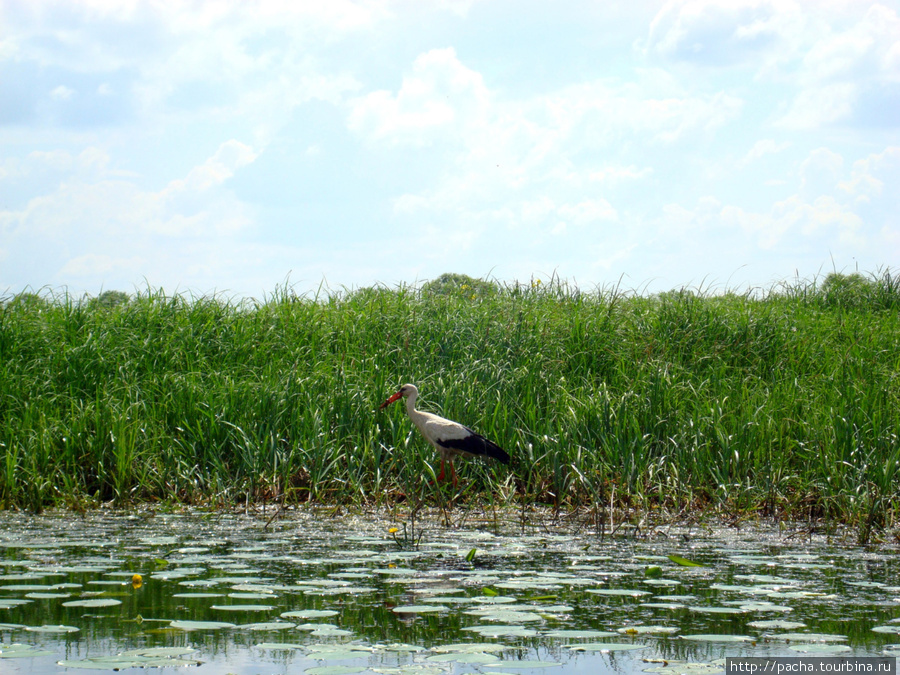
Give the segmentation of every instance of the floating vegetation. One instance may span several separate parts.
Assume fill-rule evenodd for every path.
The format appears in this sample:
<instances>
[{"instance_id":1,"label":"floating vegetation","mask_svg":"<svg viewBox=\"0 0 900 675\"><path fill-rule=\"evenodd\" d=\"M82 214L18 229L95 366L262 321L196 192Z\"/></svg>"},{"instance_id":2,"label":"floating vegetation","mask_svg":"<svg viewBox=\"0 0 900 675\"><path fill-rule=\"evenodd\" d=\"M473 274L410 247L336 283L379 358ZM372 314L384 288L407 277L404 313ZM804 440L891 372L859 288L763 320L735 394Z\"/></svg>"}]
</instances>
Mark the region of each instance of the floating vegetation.
<instances>
[{"instance_id":1,"label":"floating vegetation","mask_svg":"<svg viewBox=\"0 0 900 675\"><path fill-rule=\"evenodd\" d=\"M124 652L114 656L100 656L81 659L70 659L58 661L57 665L67 668L119 671L128 668L163 668L185 666L201 665L202 661L184 657L197 651L192 648L162 648L137 649Z\"/></svg>"},{"instance_id":2,"label":"floating vegetation","mask_svg":"<svg viewBox=\"0 0 900 675\"><path fill-rule=\"evenodd\" d=\"M466 513L452 514L474 520L473 530L444 526L432 511L416 522L428 524L416 550L400 550L380 519L318 517L312 509L275 520L220 512L156 512L152 518L100 514L74 519L64 513L34 516L0 513L0 574L19 577L0 583L0 657L28 664L28 673L51 675L60 669L124 670L210 664L224 673L231 658L299 673L377 672L383 675L440 675L447 672L505 673L552 668L563 674L576 662L591 672L651 672L666 675L710 675L727 655L869 655L896 654L900 612L894 579L900 576L900 562L893 553L839 546L824 539L798 544L763 530L721 534L693 532L684 553L702 566L684 565L668 558L673 537L600 537L576 530L563 535L515 522L511 525ZM141 585L132 584L135 569L143 570ZM464 560L477 541L477 556ZM647 577L648 562L660 569Z\"/></svg>"},{"instance_id":3,"label":"floating vegetation","mask_svg":"<svg viewBox=\"0 0 900 675\"><path fill-rule=\"evenodd\" d=\"M618 633L630 635L649 635L653 634L662 635L672 635L678 633L681 628L674 626L652 625L635 625L633 626L628 626L618 629Z\"/></svg>"},{"instance_id":4,"label":"floating vegetation","mask_svg":"<svg viewBox=\"0 0 900 675\"><path fill-rule=\"evenodd\" d=\"M802 622L777 620L763 620L761 621L752 621L747 623L748 627L760 629L781 630L792 630L806 627L806 624Z\"/></svg>"},{"instance_id":5,"label":"floating vegetation","mask_svg":"<svg viewBox=\"0 0 900 675\"><path fill-rule=\"evenodd\" d=\"M109 598L96 598L94 599L87 599L63 602L61 606L68 607L74 607L95 608L116 606L122 604L121 600Z\"/></svg>"},{"instance_id":6,"label":"floating vegetation","mask_svg":"<svg viewBox=\"0 0 900 675\"><path fill-rule=\"evenodd\" d=\"M706 642L753 642L754 638L748 636L731 634L699 634L697 635L680 635L681 639L686 640Z\"/></svg>"},{"instance_id":7,"label":"floating vegetation","mask_svg":"<svg viewBox=\"0 0 900 675\"><path fill-rule=\"evenodd\" d=\"M569 650L581 652L599 652L628 651L649 648L650 645L629 643L589 643L570 645L567 647Z\"/></svg>"},{"instance_id":8,"label":"floating vegetation","mask_svg":"<svg viewBox=\"0 0 900 675\"><path fill-rule=\"evenodd\" d=\"M12 644L0 644L0 658L6 659L27 658L33 658L50 656L51 657L55 655L55 652L44 650L34 646L25 644L14 643Z\"/></svg>"}]
</instances>

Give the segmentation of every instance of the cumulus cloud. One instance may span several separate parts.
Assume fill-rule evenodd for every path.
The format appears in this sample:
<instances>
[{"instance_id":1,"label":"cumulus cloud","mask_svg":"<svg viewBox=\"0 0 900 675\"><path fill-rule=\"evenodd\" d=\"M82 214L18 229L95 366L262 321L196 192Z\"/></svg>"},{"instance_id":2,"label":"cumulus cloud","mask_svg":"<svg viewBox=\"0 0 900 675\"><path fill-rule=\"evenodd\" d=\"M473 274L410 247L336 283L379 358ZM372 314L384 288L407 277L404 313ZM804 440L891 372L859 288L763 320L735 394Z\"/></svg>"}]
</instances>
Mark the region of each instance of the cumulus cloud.
<instances>
[{"instance_id":1,"label":"cumulus cloud","mask_svg":"<svg viewBox=\"0 0 900 675\"><path fill-rule=\"evenodd\" d=\"M851 81L803 89L794 98L786 112L774 122L776 127L788 130L812 130L820 127L849 119L853 113L859 96L859 86Z\"/></svg>"},{"instance_id":2,"label":"cumulus cloud","mask_svg":"<svg viewBox=\"0 0 900 675\"><path fill-rule=\"evenodd\" d=\"M721 211L722 220L726 225L739 227L751 241L764 250L771 250L777 247L789 247L809 245L815 240L820 247L824 243L826 249L829 244L836 248L840 246L859 246L865 242L861 232L863 225L862 219L848 207L839 203L832 196L821 196L808 203L796 195L787 199L776 202L768 213L751 212L733 205L725 206Z\"/></svg>"},{"instance_id":3,"label":"cumulus cloud","mask_svg":"<svg viewBox=\"0 0 900 675\"><path fill-rule=\"evenodd\" d=\"M22 252L24 260L36 260L48 279L83 279L92 269L94 278L118 275L146 267L159 247L180 247L209 238L233 238L254 223L252 211L222 187L238 170L255 160L256 152L249 146L234 139L225 143L206 161L190 170L185 178L173 180L159 191L144 190L134 182L101 171L108 158L96 149L87 149L74 158L62 152L32 153L28 160L31 165L45 165L66 173L66 177L55 189L29 200L21 210L0 210L0 231L11 246ZM51 241L54 245L44 248L39 259L33 247L37 241Z\"/></svg>"},{"instance_id":4,"label":"cumulus cloud","mask_svg":"<svg viewBox=\"0 0 900 675\"><path fill-rule=\"evenodd\" d=\"M234 175L238 169L253 162L259 154L250 146L233 139L222 144L213 156L208 159L201 165L193 168L189 173L186 178L173 181L167 188L165 192L202 191L223 183Z\"/></svg>"},{"instance_id":5,"label":"cumulus cloud","mask_svg":"<svg viewBox=\"0 0 900 675\"><path fill-rule=\"evenodd\" d=\"M900 147L890 146L880 153L872 154L865 158L856 161L853 165L850 179L839 184L840 189L854 198L858 202L867 203L883 195L885 184L894 185L900 184Z\"/></svg>"},{"instance_id":6,"label":"cumulus cloud","mask_svg":"<svg viewBox=\"0 0 900 675\"><path fill-rule=\"evenodd\" d=\"M772 155L780 153L786 150L790 147L790 143L786 141L778 142L772 139L761 139L756 141L747 153L739 160L738 165L743 167L753 163L768 155Z\"/></svg>"},{"instance_id":7,"label":"cumulus cloud","mask_svg":"<svg viewBox=\"0 0 900 675\"><path fill-rule=\"evenodd\" d=\"M611 154L623 142L652 151L660 145L669 146L710 138L739 115L743 104L739 98L721 93L694 96L672 90L664 98L639 86L596 81L561 88L540 96L514 98L489 89L482 75L463 64L453 49L440 49L418 56L396 92L378 91L354 101L348 116L348 126L369 143L421 147L437 145L445 168L440 181L419 192L408 192L394 199L394 213L405 220L426 218L436 227L474 232L468 243L498 227L540 240L542 236L564 237L589 225L605 227L621 218L612 195L624 186L645 180L654 173L651 166L580 163L573 158L586 153Z\"/></svg>"},{"instance_id":8,"label":"cumulus cloud","mask_svg":"<svg viewBox=\"0 0 900 675\"><path fill-rule=\"evenodd\" d=\"M429 144L438 136L461 131L463 126L471 124L484 113L489 104L487 90L480 74L464 66L459 60L453 47L430 51L417 57L412 66L411 73L405 77L396 95L384 90L375 91L353 102L348 119L348 128L370 140L419 145Z\"/></svg>"},{"instance_id":9,"label":"cumulus cloud","mask_svg":"<svg viewBox=\"0 0 900 675\"><path fill-rule=\"evenodd\" d=\"M841 177L843 165L843 156L827 148L816 148L800 163L799 174L801 181L800 187L802 192L812 196L816 196L833 192Z\"/></svg>"},{"instance_id":10,"label":"cumulus cloud","mask_svg":"<svg viewBox=\"0 0 900 675\"><path fill-rule=\"evenodd\" d=\"M504 275L544 270L630 272L639 281L678 268L698 269L763 250L767 264L793 270L796 251L896 251L898 160L894 133L900 101L900 36L896 8L879 1L811 3L801 0L676 0L660 3L577 3L556 7L551 17L511 3L481 6L473 0L440 0L415 6L390 0L274 0L183 3L35 0L4 5L4 33L0 40L0 227L3 282L38 249L45 276L39 282L126 277L164 268L170 276L208 288L253 267L256 275L332 269L337 284L404 273L432 276L452 268L487 274L500 259ZM554 39L528 40L530 30Z\"/></svg>"},{"instance_id":11,"label":"cumulus cloud","mask_svg":"<svg viewBox=\"0 0 900 675\"><path fill-rule=\"evenodd\" d=\"M648 56L667 64L683 64L716 70L738 67L750 69L758 80L776 82L789 87L786 103L776 115L775 126L788 130L812 130L858 118L864 121L874 108L885 107L895 109L900 97L900 18L896 8L875 2L867 6L860 3L832 4L824 11L817 11L810 5L792 0L671 0L659 11L651 23L643 49ZM898 121L875 115L874 123L896 125Z\"/></svg>"},{"instance_id":12,"label":"cumulus cloud","mask_svg":"<svg viewBox=\"0 0 900 675\"><path fill-rule=\"evenodd\" d=\"M781 0L676 0L666 3L651 23L644 47L649 53L668 60L682 61L714 67L747 64L757 68L772 60L780 59L784 50L792 50L791 41L795 40L798 25L803 23L801 8L796 2Z\"/></svg>"},{"instance_id":13,"label":"cumulus cloud","mask_svg":"<svg viewBox=\"0 0 900 675\"><path fill-rule=\"evenodd\" d=\"M864 121L872 111L884 106L895 108L900 96L900 66L895 56L900 39L900 18L896 10L876 3L869 7L863 16L847 27L835 24L816 33L809 50L798 64L796 81L800 88L788 109L776 124L785 128L799 130L812 129L857 118ZM875 115L876 123L897 126L897 120Z\"/></svg>"}]
</instances>

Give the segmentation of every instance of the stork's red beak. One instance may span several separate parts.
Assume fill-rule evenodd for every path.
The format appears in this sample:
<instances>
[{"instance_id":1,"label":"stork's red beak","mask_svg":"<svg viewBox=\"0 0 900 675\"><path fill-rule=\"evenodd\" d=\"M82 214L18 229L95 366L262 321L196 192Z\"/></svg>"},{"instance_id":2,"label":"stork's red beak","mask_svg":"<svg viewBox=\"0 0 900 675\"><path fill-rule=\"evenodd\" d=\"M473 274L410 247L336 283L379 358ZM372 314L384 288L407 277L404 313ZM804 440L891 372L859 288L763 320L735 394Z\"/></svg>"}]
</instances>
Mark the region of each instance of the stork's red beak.
<instances>
[{"instance_id":1,"label":"stork's red beak","mask_svg":"<svg viewBox=\"0 0 900 675\"><path fill-rule=\"evenodd\" d=\"M402 392L398 391L380 405L378 409L382 409L397 400L402 396Z\"/></svg>"}]
</instances>

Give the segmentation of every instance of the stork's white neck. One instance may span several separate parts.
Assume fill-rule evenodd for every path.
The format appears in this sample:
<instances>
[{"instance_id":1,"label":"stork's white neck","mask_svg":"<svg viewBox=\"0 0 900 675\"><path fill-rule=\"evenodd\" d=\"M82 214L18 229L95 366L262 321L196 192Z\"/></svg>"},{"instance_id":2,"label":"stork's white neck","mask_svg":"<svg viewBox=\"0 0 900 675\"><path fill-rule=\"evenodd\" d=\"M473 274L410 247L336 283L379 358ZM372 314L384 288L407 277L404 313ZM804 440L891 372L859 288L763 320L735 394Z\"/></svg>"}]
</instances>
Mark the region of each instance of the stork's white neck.
<instances>
[{"instance_id":1,"label":"stork's white neck","mask_svg":"<svg viewBox=\"0 0 900 675\"><path fill-rule=\"evenodd\" d=\"M413 417L417 411L415 409L415 402L419 393L415 390L407 396L405 402L407 412L410 417Z\"/></svg>"}]
</instances>

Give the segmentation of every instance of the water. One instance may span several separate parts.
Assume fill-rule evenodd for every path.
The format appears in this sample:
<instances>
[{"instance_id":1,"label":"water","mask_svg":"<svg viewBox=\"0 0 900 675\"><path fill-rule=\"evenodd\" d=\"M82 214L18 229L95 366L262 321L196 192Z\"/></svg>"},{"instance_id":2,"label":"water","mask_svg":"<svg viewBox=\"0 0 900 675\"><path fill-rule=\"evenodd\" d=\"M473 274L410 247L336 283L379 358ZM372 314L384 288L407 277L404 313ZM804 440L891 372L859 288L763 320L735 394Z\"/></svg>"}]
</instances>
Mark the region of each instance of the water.
<instances>
[{"instance_id":1,"label":"water","mask_svg":"<svg viewBox=\"0 0 900 675\"><path fill-rule=\"evenodd\" d=\"M456 513L463 527L443 527L437 514L419 518L414 535L391 517L339 517L322 508L277 519L228 513L177 513L0 515L0 673L53 673L136 668L193 666L208 674L306 673L320 675L358 672L421 675L476 673L635 673L722 672L724 657L823 654L854 656L896 655L900 645L900 562L890 550L867 550L819 538L793 537L762 529L735 531L663 530L645 538L600 538L582 530L569 531L537 516L523 531L516 518L479 522ZM673 563L672 554L703 565L694 567Z\"/></svg>"}]
</instances>

